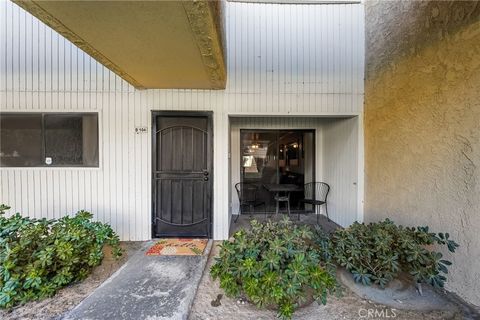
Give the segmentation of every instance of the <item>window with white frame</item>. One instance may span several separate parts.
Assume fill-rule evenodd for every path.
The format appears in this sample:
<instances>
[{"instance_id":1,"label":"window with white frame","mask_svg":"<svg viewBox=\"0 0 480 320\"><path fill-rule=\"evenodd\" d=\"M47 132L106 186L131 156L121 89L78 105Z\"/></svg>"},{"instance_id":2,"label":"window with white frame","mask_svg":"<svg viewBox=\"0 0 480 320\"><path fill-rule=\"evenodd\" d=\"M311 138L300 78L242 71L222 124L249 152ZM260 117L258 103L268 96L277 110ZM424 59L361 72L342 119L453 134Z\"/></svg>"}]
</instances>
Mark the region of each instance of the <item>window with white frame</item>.
<instances>
[{"instance_id":1,"label":"window with white frame","mask_svg":"<svg viewBox=\"0 0 480 320\"><path fill-rule=\"evenodd\" d=\"M98 113L0 113L0 167L99 167Z\"/></svg>"}]
</instances>

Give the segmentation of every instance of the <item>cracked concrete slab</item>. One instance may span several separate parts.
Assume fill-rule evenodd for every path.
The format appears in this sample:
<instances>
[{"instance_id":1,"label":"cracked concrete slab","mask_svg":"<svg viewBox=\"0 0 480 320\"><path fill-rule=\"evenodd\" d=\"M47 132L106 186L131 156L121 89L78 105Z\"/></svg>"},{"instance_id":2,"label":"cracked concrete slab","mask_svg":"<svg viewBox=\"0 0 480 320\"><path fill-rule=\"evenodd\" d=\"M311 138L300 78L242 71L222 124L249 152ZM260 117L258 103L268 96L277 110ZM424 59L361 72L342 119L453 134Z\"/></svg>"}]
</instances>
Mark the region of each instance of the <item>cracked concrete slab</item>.
<instances>
[{"instance_id":1,"label":"cracked concrete slab","mask_svg":"<svg viewBox=\"0 0 480 320\"><path fill-rule=\"evenodd\" d=\"M173 320L187 319L199 283L206 264L211 244L211 240L202 256L146 256L145 251L155 242L149 242L130 258L123 267L114 274L62 319L67 320L126 319Z\"/></svg>"}]
</instances>

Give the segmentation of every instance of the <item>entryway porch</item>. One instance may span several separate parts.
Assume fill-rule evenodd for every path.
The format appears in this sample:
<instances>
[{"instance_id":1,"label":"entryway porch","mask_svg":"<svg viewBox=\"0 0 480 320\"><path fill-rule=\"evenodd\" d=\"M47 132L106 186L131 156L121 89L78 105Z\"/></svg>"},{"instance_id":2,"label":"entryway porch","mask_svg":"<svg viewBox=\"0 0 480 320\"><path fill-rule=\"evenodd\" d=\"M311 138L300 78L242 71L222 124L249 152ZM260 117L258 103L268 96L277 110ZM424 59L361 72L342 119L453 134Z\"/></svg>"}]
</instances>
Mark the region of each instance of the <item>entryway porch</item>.
<instances>
[{"instance_id":1,"label":"entryway porch","mask_svg":"<svg viewBox=\"0 0 480 320\"><path fill-rule=\"evenodd\" d=\"M229 147L230 167L230 188L229 193L230 215L230 232L238 230L238 225L247 227L250 217L258 220L271 219L279 219L290 211L293 222L300 216L300 223L315 224L319 214L319 224L329 231L338 226L346 227L355 221L362 221L363 203L363 166L360 117L356 116L334 117L281 117L244 116L230 118L230 143ZM326 198L326 205L313 206L303 200L313 197L306 194L308 189L323 182L329 189ZM241 193L244 183L256 189L254 198L256 202L254 208L243 205ZM282 193L271 186L288 186L292 187ZM324 200L318 189L316 193L317 200ZM284 197L283 201L277 202L279 196ZM327 207L331 223L327 218ZM277 214L277 205L281 208Z\"/></svg>"}]
</instances>

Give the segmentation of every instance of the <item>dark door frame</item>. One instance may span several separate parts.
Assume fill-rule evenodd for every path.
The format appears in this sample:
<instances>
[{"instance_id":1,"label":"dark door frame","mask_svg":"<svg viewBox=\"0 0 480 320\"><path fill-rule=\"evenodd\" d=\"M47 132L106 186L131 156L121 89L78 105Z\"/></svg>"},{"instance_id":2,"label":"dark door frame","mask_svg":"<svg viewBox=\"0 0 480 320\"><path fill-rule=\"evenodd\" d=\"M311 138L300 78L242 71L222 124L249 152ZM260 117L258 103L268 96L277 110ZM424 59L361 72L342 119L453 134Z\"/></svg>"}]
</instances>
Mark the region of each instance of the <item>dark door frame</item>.
<instances>
[{"instance_id":1,"label":"dark door frame","mask_svg":"<svg viewBox=\"0 0 480 320\"><path fill-rule=\"evenodd\" d=\"M152 143L151 185L152 202L151 203L151 234L152 238L155 238L155 221L156 199L156 193L155 174L157 154L156 143L156 133L157 129L156 122L156 117L160 116L167 117L207 117L207 129L208 138L207 147L207 163L210 179L209 178L210 200L210 209L208 226L207 237L212 239L212 230L214 207L214 190L213 186L214 176L214 168L213 161L214 157L213 142L213 111L165 111L151 110L151 135Z\"/></svg>"}]
</instances>

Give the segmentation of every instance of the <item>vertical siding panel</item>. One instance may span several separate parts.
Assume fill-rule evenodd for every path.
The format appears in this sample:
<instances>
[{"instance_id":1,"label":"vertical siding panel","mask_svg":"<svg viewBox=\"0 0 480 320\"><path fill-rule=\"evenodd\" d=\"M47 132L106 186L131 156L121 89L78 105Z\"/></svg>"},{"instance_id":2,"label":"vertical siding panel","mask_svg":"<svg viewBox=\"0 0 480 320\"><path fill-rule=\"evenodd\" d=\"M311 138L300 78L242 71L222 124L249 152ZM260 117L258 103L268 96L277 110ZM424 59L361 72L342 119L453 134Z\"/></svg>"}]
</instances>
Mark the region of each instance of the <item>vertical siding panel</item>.
<instances>
[{"instance_id":1,"label":"vertical siding panel","mask_svg":"<svg viewBox=\"0 0 480 320\"><path fill-rule=\"evenodd\" d=\"M241 36L241 40L239 49L240 55L240 65L237 66L235 71L240 72L240 85L237 90L233 90L236 96L238 94L241 111L248 111L247 107L248 89L247 85L248 77L247 79L248 73L248 44L247 46L248 36L246 30L247 30L248 22L247 17L245 14L245 8L246 4L242 3L237 7L239 8L240 26L239 30L241 30L244 32L239 32Z\"/></svg>"},{"instance_id":2,"label":"vertical siding panel","mask_svg":"<svg viewBox=\"0 0 480 320\"><path fill-rule=\"evenodd\" d=\"M77 189L78 195L78 200L76 210L81 210L86 209L85 202L85 171L79 169L76 173L78 178L77 182L78 190Z\"/></svg>"},{"instance_id":3,"label":"vertical siding panel","mask_svg":"<svg viewBox=\"0 0 480 320\"><path fill-rule=\"evenodd\" d=\"M7 28L6 5L4 0L0 4L0 59L1 57L0 66L0 110L6 109L7 83ZM2 179L4 183L6 178L2 173L1 173ZM2 183L2 192L4 189ZM0 202L2 198L1 197Z\"/></svg>"},{"instance_id":4,"label":"vertical siding panel","mask_svg":"<svg viewBox=\"0 0 480 320\"><path fill-rule=\"evenodd\" d=\"M64 192L65 210L65 214L70 214L73 212L73 208L72 181L72 172L70 171L66 171L64 177Z\"/></svg>"},{"instance_id":5,"label":"vertical siding panel","mask_svg":"<svg viewBox=\"0 0 480 320\"><path fill-rule=\"evenodd\" d=\"M365 28L357 28L357 34L358 32L357 40L357 46L355 54L356 59L355 70L357 71L357 75L355 79L359 85L357 92L357 94L362 94L363 96L364 90L364 80L363 82L364 77L363 72L364 74L365 54ZM357 23L363 26L365 13L364 10L364 6L360 6L358 10L361 14L356 15ZM363 99L362 102L355 105L360 109L357 111L362 111L363 105Z\"/></svg>"},{"instance_id":6,"label":"vertical siding panel","mask_svg":"<svg viewBox=\"0 0 480 320\"><path fill-rule=\"evenodd\" d=\"M52 178L53 174L53 171L49 170L45 170L45 183L46 189L43 189L47 192L45 192L46 210L43 214L48 218L50 219L54 218L54 211L53 207L54 197L54 183Z\"/></svg>"},{"instance_id":7,"label":"vertical siding panel","mask_svg":"<svg viewBox=\"0 0 480 320\"><path fill-rule=\"evenodd\" d=\"M79 206L79 190L80 186L79 185L78 172L76 169L75 171L71 171L71 176L70 180L71 184L71 191L70 196L72 207L72 208L69 213L69 214L73 215L74 214L80 209Z\"/></svg>"},{"instance_id":8,"label":"vertical siding panel","mask_svg":"<svg viewBox=\"0 0 480 320\"><path fill-rule=\"evenodd\" d=\"M86 170L84 171L84 175L85 201L85 209L90 212L93 212L92 208L93 206L93 201L92 203L93 198L92 189L92 176L95 172L96 171Z\"/></svg>"},{"instance_id":9,"label":"vertical siding panel","mask_svg":"<svg viewBox=\"0 0 480 320\"><path fill-rule=\"evenodd\" d=\"M151 196L151 183L141 183L142 195L142 199L147 199L147 201L142 201L142 237L147 239L152 236L151 231L151 203L152 205ZM148 177L145 181L151 181L151 170L152 166L151 161L151 140L147 137L142 137L142 154L146 155L146 158L143 158L142 177ZM142 123L147 124L151 130L151 112L152 108L151 106L147 106L143 103L141 108L142 112ZM141 94L145 99L145 92Z\"/></svg>"},{"instance_id":10,"label":"vertical siding panel","mask_svg":"<svg viewBox=\"0 0 480 320\"><path fill-rule=\"evenodd\" d=\"M6 183L9 191L8 192L9 197L7 205L8 205L12 208L10 212L15 213L17 209L16 206L16 199L15 195L17 190L16 191L15 184L15 171L12 171L8 172L7 178L8 180L4 183Z\"/></svg>"},{"instance_id":11,"label":"vertical siding panel","mask_svg":"<svg viewBox=\"0 0 480 320\"><path fill-rule=\"evenodd\" d=\"M51 39L50 42L50 65L49 69L50 79L50 86L49 91L54 92L58 91L58 86L59 68L58 64L59 60L59 48L58 50L59 45L60 35L54 31L49 30ZM52 109L58 108L57 104L58 100L54 99L56 100L52 104Z\"/></svg>"},{"instance_id":12,"label":"vertical siding panel","mask_svg":"<svg viewBox=\"0 0 480 320\"><path fill-rule=\"evenodd\" d=\"M15 175L15 179L16 199L15 199L17 211L21 212L23 214L28 211L28 193L26 180L26 171L18 171Z\"/></svg>"},{"instance_id":13,"label":"vertical siding panel","mask_svg":"<svg viewBox=\"0 0 480 320\"><path fill-rule=\"evenodd\" d=\"M10 194L8 185L9 179L8 175L10 174L5 170L1 170L3 171L0 171L0 192L1 190L0 197L0 204L11 205L10 198Z\"/></svg>"},{"instance_id":14,"label":"vertical siding panel","mask_svg":"<svg viewBox=\"0 0 480 320\"><path fill-rule=\"evenodd\" d=\"M73 44L69 42L70 62L69 61L70 67L70 81L71 101L72 103L71 108L76 108L76 104L78 97L78 71L79 73L78 66L78 55L81 53L77 49Z\"/></svg>"},{"instance_id":15,"label":"vertical siding panel","mask_svg":"<svg viewBox=\"0 0 480 320\"><path fill-rule=\"evenodd\" d=\"M131 205L134 204L134 189L131 187L134 183L134 170L135 166L134 155L135 149L133 129L134 127L135 114L133 108L133 93L128 92L126 95L127 99L126 103L127 105L126 112L127 120L125 132L126 132L128 138L127 143L127 152L128 156L127 160L125 164L125 173L128 177L128 182L126 186L126 196L127 202L123 209L126 215L125 218L127 226L128 239L132 239L132 234L135 228L135 213Z\"/></svg>"},{"instance_id":16,"label":"vertical siding panel","mask_svg":"<svg viewBox=\"0 0 480 320\"><path fill-rule=\"evenodd\" d=\"M64 108L71 108L70 100L71 96L72 88L72 55L71 50L72 52L72 46L70 42L64 39L63 44L63 48L64 54L63 58L64 62L64 74L63 78L64 78L63 84L64 90Z\"/></svg>"},{"instance_id":17,"label":"vertical siding panel","mask_svg":"<svg viewBox=\"0 0 480 320\"><path fill-rule=\"evenodd\" d=\"M47 207L48 203L47 194L46 189L47 191L47 178L45 170L40 170L38 175L39 177L39 186L40 206L40 211L37 213L43 217L47 217L48 208Z\"/></svg>"},{"instance_id":18,"label":"vertical siding panel","mask_svg":"<svg viewBox=\"0 0 480 320\"><path fill-rule=\"evenodd\" d=\"M19 100L20 90L19 86L20 78L20 63L19 59L20 55L19 47L20 43L20 37L11 37L12 57L12 70L13 74L12 81L13 95L13 99L12 103L15 108L19 109ZM15 7L13 11L12 28L12 32L19 34L19 8Z\"/></svg>"},{"instance_id":19,"label":"vertical siding panel","mask_svg":"<svg viewBox=\"0 0 480 320\"><path fill-rule=\"evenodd\" d=\"M98 195L99 190L98 171L91 171L90 174L89 178L90 204L89 210L93 215L95 220L100 220L99 215L101 208L99 208L99 203L101 202L101 198L99 198L99 193Z\"/></svg>"},{"instance_id":20,"label":"vertical siding panel","mask_svg":"<svg viewBox=\"0 0 480 320\"><path fill-rule=\"evenodd\" d=\"M50 175L51 183L50 181L52 195L51 202L50 200L52 218L59 218L64 213L60 213L60 207L61 199L63 195L63 190L60 189L58 181L59 171L49 171Z\"/></svg>"},{"instance_id":21,"label":"vertical siding panel","mask_svg":"<svg viewBox=\"0 0 480 320\"><path fill-rule=\"evenodd\" d=\"M302 50L303 43L302 34L299 28L299 16L300 12L299 10L300 6L294 5L292 8L291 15L290 15L292 22L291 32L292 46L290 46L290 56L292 71L292 79L291 83L292 87L291 92L292 93L291 98L293 102L290 108L290 112L298 112L299 104L301 97L299 85L300 79L300 65L302 61L299 55L299 51Z\"/></svg>"},{"instance_id":22,"label":"vertical siding panel","mask_svg":"<svg viewBox=\"0 0 480 320\"><path fill-rule=\"evenodd\" d=\"M116 112L115 104L116 104L115 86L112 82L113 75L109 72L110 86L109 97L107 106L108 110L105 117L105 124L108 124L107 135L108 135L106 155L108 153L108 163L106 169L106 181L108 194L107 195L109 201L107 204L108 215L107 220L117 231L116 224L115 214L116 210L116 195L115 166L115 160L116 156L115 147L115 133L116 135L115 129L117 120L115 116Z\"/></svg>"},{"instance_id":23,"label":"vertical siding panel","mask_svg":"<svg viewBox=\"0 0 480 320\"><path fill-rule=\"evenodd\" d=\"M133 138L133 162L132 166L133 178L132 184L133 188L132 214L134 211L134 217L133 224L131 228L132 235L131 240L137 240L141 231L139 225L141 222L141 213L137 210L141 205L141 194L140 189L136 186L140 185L141 170L142 166L141 159L141 134L136 134ZM141 126L141 120L139 119L140 101L140 96L136 91L131 94L133 101L132 100L133 118L133 126ZM153 134L152 130L148 130L149 133Z\"/></svg>"},{"instance_id":24,"label":"vertical siding panel","mask_svg":"<svg viewBox=\"0 0 480 320\"><path fill-rule=\"evenodd\" d=\"M86 108L85 107L85 94L82 92L85 92L84 85L85 70L84 67L84 52L79 50L76 50L77 54L76 61L77 59L77 87L75 91L77 92L77 100L76 102L77 108L82 109Z\"/></svg>"},{"instance_id":25,"label":"vertical siding panel","mask_svg":"<svg viewBox=\"0 0 480 320\"><path fill-rule=\"evenodd\" d=\"M51 100L52 96L52 71L53 67L52 62L52 35L53 31L48 27L44 26L44 48L45 52L44 61L44 68L43 72L44 72L45 85L44 89L45 93L45 103L44 108L52 108L52 102Z\"/></svg>"},{"instance_id":26,"label":"vertical siding panel","mask_svg":"<svg viewBox=\"0 0 480 320\"><path fill-rule=\"evenodd\" d=\"M121 215L122 237L128 239L130 235L128 231L129 227L128 216L129 212L128 211L129 194L127 189L130 182L130 177L128 173L129 155L129 143L128 143L130 132L128 125L128 88L125 82L122 81L121 108L120 112L121 116L121 124L119 134L122 139L120 145L120 156L119 158L121 163L119 176L123 177L123 183L121 183L121 196L120 207Z\"/></svg>"},{"instance_id":27,"label":"vertical siding panel","mask_svg":"<svg viewBox=\"0 0 480 320\"><path fill-rule=\"evenodd\" d=\"M32 109L33 105L33 101L32 101L31 97L33 86L33 60L34 56L33 49L33 42L34 42L32 21L27 14L25 17L25 69L25 109Z\"/></svg>"},{"instance_id":28,"label":"vertical siding panel","mask_svg":"<svg viewBox=\"0 0 480 320\"><path fill-rule=\"evenodd\" d=\"M105 191L104 184L106 160L105 147L105 133L104 128L106 121L104 121L105 112L103 110L99 116L99 151L100 155L99 162L100 169L96 173L96 178L93 182L96 186L95 198L96 202L95 211L96 218L101 221L105 221L105 215L107 204L105 196ZM97 94L97 106L103 108L102 94Z\"/></svg>"},{"instance_id":29,"label":"vertical siding panel","mask_svg":"<svg viewBox=\"0 0 480 320\"><path fill-rule=\"evenodd\" d=\"M24 171L25 175L22 180L22 183L26 185L26 187L25 194L28 202L27 203L26 212L33 213L34 216L39 216L39 213L36 212L35 207L35 191L34 186L35 188L34 177L34 171L28 170L29 171Z\"/></svg>"},{"instance_id":30,"label":"vertical siding panel","mask_svg":"<svg viewBox=\"0 0 480 320\"><path fill-rule=\"evenodd\" d=\"M55 38L56 46L56 53L54 53L56 56L56 66L55 79L54 90L59 92L64 90L65 74L65 51L64 38L58 34L56 34L56 40ZM60 94L58 98L59 107L60 109Z\"/></svg>"},{"instance_id":31,"label":"vertical siding panel","mask_svg":"<svg viewBox=\"0 0 480 320\"><path fill-rule=\"evenodd\" d=\"M1 59L0 64L0 91L2 91L2 95L0 97L0 108L6 108L6 101L7 79L7 63L8 59L7 48L8 41L7 34L7 28L8 24L7 15L7 6L6 1L1 1L0 4L0 55ZM2 174L2 178L6 179L5 178Z\"/></svg>"},{"instance_id":32,"label":"vertical siding panel","mask_svg":"<svg viewBox=\"0 0 480 320\"><path fill-rule=\"evenodd\" d=\"M19 82L19 88L18 86L19 94L19 106L25 108L26 100L25 94L26 86L26 72L25 68L26 66L25 62L26 56L26 37L18 37L19 47L19 52L18 61L19 69L18 67L19 76L18 74ZM21 11L18 18L19 28L19 34L25 34L25 14Z\"/></svg>"},{"instance_id":33,"label":"vertical siding panel","mask_svg":"<svg viewBox=\"0 0 480 320\"><path fill-rule=\"evenodd\" d=\"M3 24L5 28L5 37L2 41L2 46L4 46L5 54L5 85L4 83L6 93L5 94L5 108L12 108L12 96L13 92L12 83L13 83L12 78L13 78L12 61L13 56L12 51L12 46L11 41L13 32L11 24L12 18L11 12L12 8L6 1L2 2L5 6L5 18Z\"/></svg>"}]
</instances>

